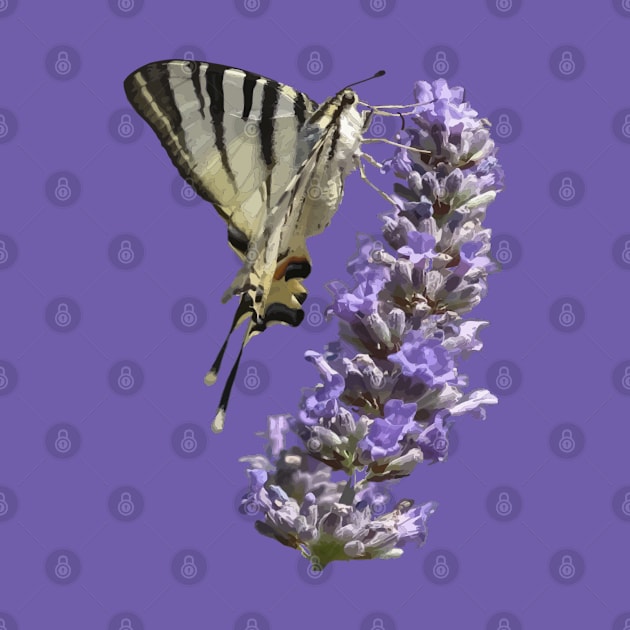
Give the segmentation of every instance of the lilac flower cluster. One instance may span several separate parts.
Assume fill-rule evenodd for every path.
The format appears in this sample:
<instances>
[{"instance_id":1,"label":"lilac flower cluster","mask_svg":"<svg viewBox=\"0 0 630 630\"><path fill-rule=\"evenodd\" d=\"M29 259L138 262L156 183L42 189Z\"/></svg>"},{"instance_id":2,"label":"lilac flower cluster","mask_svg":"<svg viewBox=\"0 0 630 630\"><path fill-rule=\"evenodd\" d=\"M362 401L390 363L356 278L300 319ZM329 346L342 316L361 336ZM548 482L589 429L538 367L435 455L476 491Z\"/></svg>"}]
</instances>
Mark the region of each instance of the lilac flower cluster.
<instances>
[{"instance_id":1,"label":"lilac flower cluster","mask_svg":"<svg viewBox=\"0 0 630 630\"><path fill-rule=\"evenodd\" d=\"M339 339L326 345L323 353L309 351L304 355L319 370L321 382L303 395L297 415L269 418L270 458L249 458L251 492L266 519L257 523L258 530L317 559L322 566L334 559L394 557L402 553L401 546L413 539L422 543L426 536L426 520L437 505L432 502L416 507L406 498L391 512L375 518L368 499L377 484L408 476L420 461L443 462L448 454L448 431L454 417L467 413L484 420L485 406L498 401L487 389L468 390L468 378L458 372L458 362L483 346L477 335L488 322L462 318L487 292L487 275L498 268L490 256L490 230L482 227L486 209L504 184L488 122L465 102L462 87L449 88L443 78L430 84L422 81L415 85L416 106L409 118L414 126L398 133L396 152L382 167L383 172L392 172L403 181L394 184L394 211L384 216L383 243L361 234L357 254L347 265L356 283L352 289L337 281L328 284L334 300L328 312L339 319ZM289 430L302 444L287 451L283 444ZM332 483L333 471L344 471L348 482Z\"/></svg>"},{"instance_id":2,"label":"lilac flower cluster","mask_svg":"<svg viewBox=\"0 0 630 630\"><path fill-rule=\"evenodd\" d=\"M372 483L357 491L344 481L333 482L331 468L313 458L297 445L287 449L285 439L290 426L286 415L269 416L268 423L269 446L267 457L260 455L241 458L249 464L250 492L243 498L242 509L248 511L250 503L265 514L265 521L256 521L256 529L261 533L299 550L316 566L323 568L333 560L388 558L397 557L403 553L402 546L413 540L421 544L427 536L426 521L437 505L431 502L416 507L411 500L403 500L390 512L381 515L379 492Z\"/></svg>"}]
</instances>

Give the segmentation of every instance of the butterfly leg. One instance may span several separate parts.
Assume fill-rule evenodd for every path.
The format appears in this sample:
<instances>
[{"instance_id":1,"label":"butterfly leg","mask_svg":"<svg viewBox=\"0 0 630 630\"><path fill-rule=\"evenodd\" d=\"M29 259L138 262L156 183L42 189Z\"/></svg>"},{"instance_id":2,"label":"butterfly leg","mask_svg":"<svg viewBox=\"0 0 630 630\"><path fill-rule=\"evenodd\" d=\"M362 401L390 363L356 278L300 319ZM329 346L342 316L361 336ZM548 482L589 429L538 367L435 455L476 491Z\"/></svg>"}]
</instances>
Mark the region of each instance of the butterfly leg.
<instances>
[{"instance_id":1,"label":"butterfly leg","mask_svg":"<svg viewBox=\"0 0 630 630\"><path fill-rule=\"evenodd\" d=\"M438 99L432 99L422 103L415 103L404 105L382 105L374 106L362 101L359 101L360 104L373 110L379 113L383 109L404 109L412 107L414 108L419 107L430 104L436 101ZM408 112L408 114L412 114L415 112Z\"/></svg>"},{"instance_id":2,"label":"butterfly leg","mask_svg":"<svg viewBox=\"0 0 630 630\"><path fill-rule=\"evenodd\" d=\"M409 146L399 143L383 138L368 138L362 140L362 143L373 143L380 142L384 143L401 148L403 148L413 152L421 153L425 153L427 154L432 153L428 150L424 150Z\"/></svg>"},{"instance_id":3,"label":"butterfly leg","mask_svg":"<svg viewBox=\"0 0 630 630\"><path fill-rule=\"evenodd\" d=\"M368 163L377 168L381 169L385 166L383 164L377 161L374 157L369 154L362 152L361 151L360 157L364 158Z\"/></svg>"},{"instance_id":4,"label":"butterfly leg","mask_svg":"<svg viewBox=\"0 0 630 630\"><path fill-rule=\"evenodd\" d=\"M364 181L380 195L391 204L395 207L397 207L395 200L386 193L379 188L370 181L365 172L363 163L359 159L358 165L361 178ZM363 157L367 154L362 154Z\"/></svg>"}]
</instances>

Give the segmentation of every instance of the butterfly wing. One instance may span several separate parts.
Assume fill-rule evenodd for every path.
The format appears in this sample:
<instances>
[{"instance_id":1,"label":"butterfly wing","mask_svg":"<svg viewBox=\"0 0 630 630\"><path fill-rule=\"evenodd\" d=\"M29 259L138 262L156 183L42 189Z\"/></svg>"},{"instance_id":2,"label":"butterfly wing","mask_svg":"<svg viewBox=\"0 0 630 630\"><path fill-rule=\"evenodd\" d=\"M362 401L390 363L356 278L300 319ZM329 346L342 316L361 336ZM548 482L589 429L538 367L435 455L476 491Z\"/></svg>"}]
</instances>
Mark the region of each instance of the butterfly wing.
<instances>
[{"instance_id":1,"label":"butterfly wing","mask_svg":"<svg viewBox=\"0 0 630 630\"><path fill-rule=\"evenodd\" d=\"M318 105L310 98L288 86L250 72L217 64L182 60L168 60L148 64L129 74L124 83L126 95L136 110L151 126L181 175L201 197L212 203L228 224L228 237L230 244L243 258L246 254L251 240L257 236L269 211L275 207L309 150L308 143L300 137L301 127Z\"/></svg>"}]
</instances>

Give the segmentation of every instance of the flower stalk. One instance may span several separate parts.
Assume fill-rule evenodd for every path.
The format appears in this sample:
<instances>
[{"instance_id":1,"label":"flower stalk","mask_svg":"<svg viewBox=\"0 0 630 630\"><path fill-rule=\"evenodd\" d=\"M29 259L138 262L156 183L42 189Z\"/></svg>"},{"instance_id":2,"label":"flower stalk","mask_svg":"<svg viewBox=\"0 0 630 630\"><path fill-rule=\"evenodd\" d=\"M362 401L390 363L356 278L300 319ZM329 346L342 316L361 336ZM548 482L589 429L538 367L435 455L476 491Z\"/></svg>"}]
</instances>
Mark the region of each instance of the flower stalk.
<instances>
[{"instance_id":1,"label":"flower stalk","mask_svg":"<svg viewBox=\"0 0 630 630\"><path fill-rule=\"evenodd\" d=\"M258 531L302 552L321 568L333 560L400 557L407 542L425 543L427 532L426 521L438 505L432 500L416 506L411 499L402 499L390 512L380 513L383 493L394 481L410 475L420 462L444 462L448 455L448 432L455 417L466 414L485 420L485 405L497 403L497 398L486 389L468 390L468 377L459 372L460 361L483 346L477 334L489 322L463 318L487 293L487 276L499 267L490 257L490 230L482 226L487 207L503 187L503 176L488 124L464 99L463 89L440 79L431 84L421 81L415 84L416 107L410 119L414 125L397 134L398 147L381 169L398 177L392 197L397 205L383 217L382 240L359 234L357 255L346 265L355 282L352 288L337 280L327 285L334 299L326 314L339 320L339 338L327 344L322 353L309 350L304 356L318 370L321 383L303 393L297 414L269 416L267 454L242 458L249 463L250 491L265 519L256 523Z\"/></svg>"}]
</instances>

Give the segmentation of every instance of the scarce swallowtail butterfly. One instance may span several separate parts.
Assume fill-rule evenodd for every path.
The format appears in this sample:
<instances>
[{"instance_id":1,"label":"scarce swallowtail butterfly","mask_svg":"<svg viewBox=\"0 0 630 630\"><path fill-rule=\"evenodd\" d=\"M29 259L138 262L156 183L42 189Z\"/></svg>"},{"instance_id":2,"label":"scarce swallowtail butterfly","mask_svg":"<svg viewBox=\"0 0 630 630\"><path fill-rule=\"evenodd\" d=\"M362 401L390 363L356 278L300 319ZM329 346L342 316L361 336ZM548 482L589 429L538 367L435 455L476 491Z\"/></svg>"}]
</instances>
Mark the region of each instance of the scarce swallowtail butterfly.
<instances>
[{"instance_id":1,"label":"scarce swallowtail butterfly","mask_svg":"<svg viewBox=\"0 0 630 630\"><path fill-rule=\"evenodd\" d=\"M305 239L324 231L341 202L345 177L358 167L362 178L378 190L366 177L360 157L377 166L381 165L360 149L375 107L359 110L360 101L350 84L320 105L303 93L258 74L218 64L187 60L169 60L150 63L132 72L123 83L128 100L153 129L180 174L202 198L212 203L227 225L228 242L244 263L221 300L225 302L235 294L241 297L227 337L205 379L206 385L214 384L232 331L244 321L249 320L239 353L227 379L212 427L216 433L222 430L229 397L243 350L250 338L276 322L298 327L305 315L301 307L308 295L302 283L312 269Z\"/></svg>"}]
</instances>

